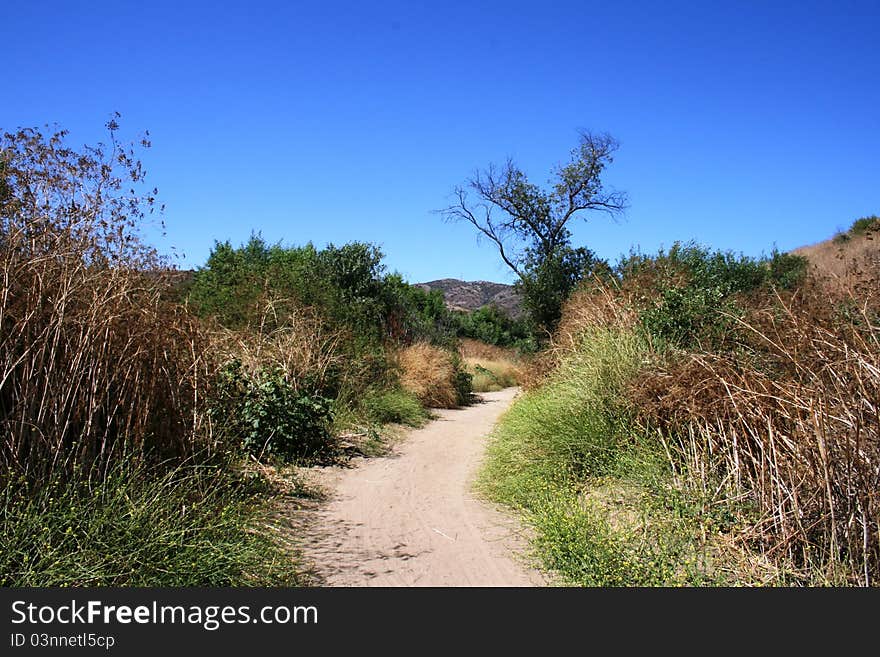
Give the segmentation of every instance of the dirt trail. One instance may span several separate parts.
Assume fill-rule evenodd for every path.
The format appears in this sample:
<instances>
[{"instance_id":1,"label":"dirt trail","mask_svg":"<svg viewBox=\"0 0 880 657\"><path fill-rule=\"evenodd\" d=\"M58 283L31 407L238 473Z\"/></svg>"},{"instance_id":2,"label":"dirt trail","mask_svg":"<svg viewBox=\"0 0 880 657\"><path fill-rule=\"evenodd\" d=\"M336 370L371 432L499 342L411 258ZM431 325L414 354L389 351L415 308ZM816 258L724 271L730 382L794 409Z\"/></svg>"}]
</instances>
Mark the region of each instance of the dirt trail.
<instances>
[{"instance_id":1,"label":"dirt trail","mask_svg":"<svg viewBox=\"0 0 880 657\"><path fill-rule=\"evenodd\" d=\"M439 418L421 429L410 432L388 457L363 460L358 467L335 472L330 500L315 510L307 525L311 538L303 547L306 558L314 563L319 581L328 586L539 586L545 583L540 574L524 565L518 555L525 547L519 522L473 496L472 483L486 446L487 434L515 396L516 388L482 395L483 402L464 409L438 411Z\"/></svg>"}]
</instances>

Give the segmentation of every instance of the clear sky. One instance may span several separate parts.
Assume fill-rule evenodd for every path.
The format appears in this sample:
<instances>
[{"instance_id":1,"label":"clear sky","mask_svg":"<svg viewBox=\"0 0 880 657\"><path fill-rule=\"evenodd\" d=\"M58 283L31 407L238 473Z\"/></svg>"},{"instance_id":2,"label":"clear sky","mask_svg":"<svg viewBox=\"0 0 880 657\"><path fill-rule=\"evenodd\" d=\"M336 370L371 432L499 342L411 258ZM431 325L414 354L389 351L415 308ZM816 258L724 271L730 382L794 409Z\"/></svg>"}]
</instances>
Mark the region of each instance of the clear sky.
<instances>
[{"instance_id":1,"label":"clear sky","mask_svg":"<svg viewBox=\"0 0 880 657\"><path fill-rule=\"evenodd\" d=\"M389 265L414 282L444 277L511 281L490 244L478 245L471 227L445 224L432 211L447 204L451 190L477 168L512 157L538 183L547 182L551 166L566 160L580 129L611 133L622 145L605 181L629 193L631 208L617 224L600 215L574 227L576 241L613 260L634 245L650 251L687 238L752 255L822 240L862 215L880 213L880 1L857 2L467 2L230 2L135 2L3 0L0 18L4 63L0 93L0 129L59 122L78 144L97 140L111 111L121 111L124 136L150 130L154 146L143 159L166 207L167 235L150 235L163 252L178 247L184 268L203 264L215 239L243 242L253 229L269 240L295 244L364 240L381 244Z\"/></svg>"}]
</instances>

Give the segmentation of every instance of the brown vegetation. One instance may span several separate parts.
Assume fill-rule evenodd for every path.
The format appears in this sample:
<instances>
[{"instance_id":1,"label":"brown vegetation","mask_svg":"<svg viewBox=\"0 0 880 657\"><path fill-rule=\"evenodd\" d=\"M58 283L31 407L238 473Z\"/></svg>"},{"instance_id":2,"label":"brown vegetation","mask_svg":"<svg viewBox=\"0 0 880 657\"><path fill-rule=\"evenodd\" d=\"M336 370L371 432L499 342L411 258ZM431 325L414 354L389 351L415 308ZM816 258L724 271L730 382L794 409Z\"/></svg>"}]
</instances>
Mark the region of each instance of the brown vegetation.
<instances>
[{"instance_id":1,"label":"brown vegetation","mask_svg":"<svg viewBox=\"0 0 880 657\"><path fill-rule=\"evenodd\" d=\"M753 311L741 326L754 338L750 355L693 353L665 364L633 382L630 396L645 423L660 430L660 435L677 442L681 454L688 454L688 472L717 472L727 493L733 497L745 491L761 513L746 537L766 554L787 557L787 561L801 567L822 562L828 582L859 581L866 585L876 580L880 563L880 344L874 317L859 310L854 322L843 324L828 311L824 299L805 304L802 299L779 301L775 305Z\"/></svg>"},{"instance_id":2,"label":"brown vegetation","mask_svg":"<svg viewBox=\"0 0 880 657\"><path fill-rule=\"evenodd\" d=\"M258 326L240 330L234 330L218 327L211 332L213 348L222 363L238 359L247 372L254 373L267 366L280 368L296 392L303 381L308 380L311 387L323 388L328 379L343 367L345 358L342 346L347 336L339 329L333 328L313 309L279 301L265 303L263 308L262 320Z\"/></svg>"},{"instance_id":3,"label":"brown vegetation","mask_svg":"<svg viewBox=\"0 0 880 657\"><path fill-rule=\"evenodd\" d=\"M623 328L633 328L639 316L633 305L624 299L630 299L631 295L610 284L597 282L580 288L574 292L564 305L561 320L547 348L528 362L528 367L523 369L520 379L522 385L526 390L534 389L546 382L547 378L559 365L566 355L578 350L586 328L597 326Z\"/></svg>"},{"instance_id":4,"label":"brown vegetation","mask_svg":"<svg viewBox=\"0 0 880 657\"><path fill-rule=\"evenodd\" d=\"M401 385L416 396L423 405L434 408L453 408L457 406L458 400L455 385L456 368L453 354L445 350L427 343L420 342L402 349L398 355Z\"/></svg>"},{"instance_id":5,"label":"brown vegetation","mask_svg":"<svg viewBox=\"0 0 880 657\"><path fill-rule=\"evenodd\" d=\"M734 536L745 549L797 581L816 583L876 585L880 576L880 288L880 269L873 241L853 237L830 262L831 243L805 250L813 265L809 277L796 291L756 293L739 298L741 312L718 317L731 323L728 334L715 347L651 348L651 339L639 322L639 312L651 302L638 291L651 289L651 281L627 280L622 286L583 290L570 299L550 349L537 361L526 381L531 387L541 383L569 354L578 350L588 327L608 327L644 332L650 349L642 369L628 384L627 404L643 434L660 440L678 486L715 505L739 507L741 527Z\"/></svg>"},{"instance_id":6,"label":"brown vegetation","mask_svg":"<svg viewBox=\"0 0 880 657\"><path fill-rule=\"evenodd\" d=\"M473 377L472 387L475 392L491 392L518 385L522 378L527 359L518 354L515 349L500 347L469 338L465 338L460 341L459 351L468 371Z\"/></svg>"},{"instance_id":7,"label":"brown vegetation","mask_svg":"<svg viewBox=\"0 0 880 657\"><path fill-rule=\"evenodd\" d=\"M204 396L211 367L205 334L183 308L166 300L171 285L165 276L156 273L164 268L152 250L141 245L131 232L151 201L121 192L126 176L131 184L143 176L132 156L116 144L107 152L95 147L84 157L62 146L63 133L46 142L38 132L25 130L7 137L0 180L0 425L3 434L2 461L22 472L41 477L60 467L105 468L114 454L149 451L160 457L185 455L194 449L201 419L196 409Z\"/></svg>"},{"instance_id":8,"label":"brown vegetation","mask_svg":"<svg viewBox=\"0 0 880 657\"><path fill-rule=\"evenodd\" d=\"M868 286L874 282L880 270L880 236L878 226L862 232L844 232L826 241L796 249L793 253L807 257L812 267L814 276L822 282L834 294L840 297L852 289L859 293L868 291Z\"/></svg>"}]
</instances>

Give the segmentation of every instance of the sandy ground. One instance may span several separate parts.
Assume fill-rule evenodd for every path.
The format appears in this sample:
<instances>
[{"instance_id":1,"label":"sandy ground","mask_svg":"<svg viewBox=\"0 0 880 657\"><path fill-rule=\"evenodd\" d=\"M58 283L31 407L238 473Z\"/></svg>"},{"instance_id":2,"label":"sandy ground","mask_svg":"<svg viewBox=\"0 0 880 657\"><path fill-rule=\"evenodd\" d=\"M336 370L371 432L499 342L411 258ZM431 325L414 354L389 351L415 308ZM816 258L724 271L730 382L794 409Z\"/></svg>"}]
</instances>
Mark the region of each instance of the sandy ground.
<instances>
[{"instance_id":1,"label":"sandy ground","mask_svg":"<svg viewBox=\"0 0 880 657\"><path fill-rule=\"evenodd\" d=\"M437 411L440 418L406 435L388 457L360 460L356 467L323 472L324 484L330 491L329 499L307 513L303 556L312 563L317 582L327 586L540 586L546 584L542 576L523 562L527 544L518 521L474 496L472 484L486 447L487 434L515 396L516 388L482 395L483 402L464 409Z\"/></svg>"}]
</instances>

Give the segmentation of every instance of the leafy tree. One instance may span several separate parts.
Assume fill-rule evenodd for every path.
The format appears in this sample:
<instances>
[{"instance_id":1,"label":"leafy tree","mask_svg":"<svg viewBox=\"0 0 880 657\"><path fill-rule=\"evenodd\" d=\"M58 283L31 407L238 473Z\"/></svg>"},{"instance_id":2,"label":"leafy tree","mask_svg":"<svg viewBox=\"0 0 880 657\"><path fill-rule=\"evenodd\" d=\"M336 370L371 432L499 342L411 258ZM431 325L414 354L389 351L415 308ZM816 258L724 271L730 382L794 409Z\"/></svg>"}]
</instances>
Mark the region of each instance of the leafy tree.
<instances>
[{"instance_id":1,"label":"leafy tree","mask_svg":"<svg viewBox=\"0 0 880 657\"><path fill-rule=\"evenodd\" d=\"M510 160L501 169L491 165L454 190L457 202L439 212L448 220L468 222L483 236L494 243L503 261L520 278L520 287L535 321L546 329L552 329L558 320L562 302L578 279L588 272L583 267L596 261L590 250L572 248L570 222L577 217L586 218L586 212L593 211L616 215L626 207L625 193L604 188L601 177L605 167L611 163L619 144L609 135L584 132L568 163L554 169L554 179L546 189L529 182L525 173ZM470 201L469 193L475 194L477 201Z\"/></svg>"},{"instance_id":2,"label":"leafy tree","mask_svg":"<svg viewBox=\"0 0 880 657\"><path fill-rule=\"evenodd\" d=\"M486 343L503 347L518 347L525 350L529 350L530 326L526 320L512 318L504 311L493 305L487 305L471 312L456 313L459 336L476 339Z\"/></svg>"},{"instance_id":3,"label":"leafy tree","mask_svg":"<svg viewBox=\"0 0 880 657\"><path fill-rule=\"evenodd\" d=\"M188 300L201 315L216 317L226 327L241 328L265 321L263 307L267 300L286 299L297 305L316 308L325 320L347 331L360 347L376 346L386 340L405 342L421 339L448 346L455 336L454 323L439 291L428 293L405 282L398 273L388 274L381 250L373 244L354 242L338 247L332 244L319 251L311 244L299 247L286 247L279 244L270 245L258 234L237 249L228 242L216 243L205 266L196 272ZM285 318L282 311L275 320L283 325Z\"/></svg>"},{"instance_id":4,"label":"leafy tree","mask_svg":"<svg viewBox=\"0 0 880 657\"><path fill-rule=\"evenodd\" d=\"M564 302L585 276L592 274L607 274L612 270L606 261L600 259L590 250L583 247L575 248L566 245L557 247L553 253L545 255L527 251L522 275L517 285L522 294L524 307L537 325L546 329L552 329L559 320Z\"/></svg>"}]
</instances>

